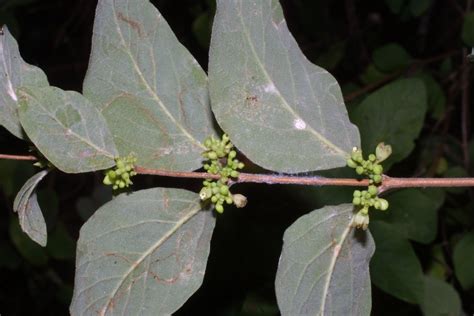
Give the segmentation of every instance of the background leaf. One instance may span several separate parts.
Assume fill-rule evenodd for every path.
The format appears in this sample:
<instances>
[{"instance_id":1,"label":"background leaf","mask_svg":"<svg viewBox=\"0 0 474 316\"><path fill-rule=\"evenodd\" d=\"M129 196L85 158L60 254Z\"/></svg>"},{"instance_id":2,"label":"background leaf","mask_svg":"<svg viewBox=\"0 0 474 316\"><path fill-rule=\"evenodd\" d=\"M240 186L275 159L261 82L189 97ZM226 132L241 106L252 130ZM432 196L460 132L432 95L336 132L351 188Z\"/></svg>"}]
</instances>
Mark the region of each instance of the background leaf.
<instances>
[{"instance_id":1,"label":"background leaf","mask_svg":"<svg viewBox=\"0 0 474 316\"><path fill-rule=\"evenodd\" d=\"M373 53L373 59L374 63L378 69L384 72L391 72L396 71L408 66L411 61L412 57L408 53L403 47L396 43L390 43L376 49Z\"/></svg>"},{"instance_id":2,"label":"background leaf","mask_svg":"<svg viewBox=\"0 0 474 316\"><path fill-rule=\"evenodd\" d=\"M132 6L129 0L100 0L97 7L93 34L91 58L84 85L84 95L90 99L104 115L109 124L120 154L125 156L134 151L138 159L137 164L144 167L172 170L192 170L201 167L203 146L200 142L206 137L214 133L208 98L207 78L205 73L187 50L181 45L160 13L148 0L134 0Z\"/></svg>"},{"instance_id":3,"label":"background leaf","mask_svg":"<svg viewBox=\"0 0 474 316\"><path fill-rule=\"evenodd\" d=\"M105 120L96 108L85 98L79 93L72 91L64 91L55 87L38 88L34 87L28 87L19 91L21 105L19 114L22 125L29 137L42 153L54 166L67 173L76 173L92 171L109 168L114 165L114 158L117 154L113 140Z\"/></svg>"},{"instance_id":4,"label":"background leaf","mask_svg":"<svg viewBox=\"0 0 474 316\"><path fill-rule=\"evenodd\" d=\"M396 230L388 224L380 221L370 222L370 228L374 238L377 249L370 263L370 269L372 281L375 285L384 291L400 299L410 303L422 302L423 298L424 289L423 282L423 274L421 265L409 241L400 236Z\"/></svg>"},{"instance_id":5,"label":"background leaf","mask_svg":"<svg viewBox=\"0 0 474 316\"><path fill-rule=\"evenodd\" d=\"M36 67L28 64L21 58L17 43L6 26L3 26L3 35L0 35L0 124L16 136L20 138L26 138L22 130L17 111L18 109L18 97L15 89L25 85L41 87L49 85L46 76L43 71Z\"/></svg>"},{"instance_id":6,"label":"background leaf","mask_svg":"<svg viewBox=\"0 0 474 316\"><path fill-rule=\"evenodd\" d=\"M362 148L365 153L373 152L378 143L383 142L392 146L393 150L392 154L384 163L384 169L388 170L392 164L406 158L413 149L415 145L414 141L418 136L422 127L427 107L426 89L423 83L420 79L401 79L387 85L368 96L365 100L351 111L351 119L358 126L360 130L362 141Z\"/></svg>"},{"instance_id":7,"label":"background leaf","mask_svg":"<svg viewBox=\"0 0 474 316\"><path fill-rule=\"evenodd\" d=\"M390 204L388 212L374 212L371 215L371 220L380 220L386 222L403 237L422 243L431 243L436 236L438 221L438 210L444 202L444 191L439 189L429 188L431 189L406 189L392 193L386 197Z\"/></svg>"},{"instance_id":8,"label":"background leaf","mask_svg":"<svg viewBox=\"0 0 474 316\"><path fill-rule=\"evenodd\" d=\"M328 206L301 217L285 231L283 249L278 268L275 285L278 302L282 315L370 315L371 299L370 278L368 268L368 264L374 251L374 246L372 238L369 233L361 230L356 230L350 227L353 211L353 204L344 204L337 206Z\"/></svg>"},{"instance_id":9,"label":"background leaf","mask_svg":"<svg viewBox=\"0 0 474 316\"><path fill-rule=\"evenodd\" d=\"M213 110L217 120L225 132L229 134L235 145L251 160L264 168L284 172L299 172L334 168L345 165L346 157L353 147L359 144L358 129L349 122L339 86L334 77L325 70L310 63L302 53L288 29L278 0L255 1L232 0L234 1L218 1L217 12L214 21L209 64L209 86Z\"/></svg>"},{"instance_id":10,"label":"background leaf","mask_svg":"<svg viewBox=\"0 0 474 316\"><path fill-rule=\"evenodd\" d=\"M464 21L462 29L462 38L465 43L470 46L474 47L474 12L471 12L464 16Z\"/></svg>"},{"instance_id":11,"label":"background leaf","mask_svg":"<svg viewBox=\"0 0 474 316\"><path fill-rule=\"evenodd\" d=\"M46 246L47 240L47 227L42 212L38 203L35 190L40 181L45 177L48 172L47 170L43 170L32 177L25 183L18 193L14 201L13 207L14 211L18 213L19 223L23 231L34 241L43 247Z\"/></svg>"},{"instance_id":12,"label":"background leaf","mask_svg":"<svg viewBox=\"0 0 474 316\"><path fill-rule=\"evenodd\" d=\"M424 316L437 316L441 315L456 316L460 316L462 311L460 298L453 286L439 279L433 277L425 276L424 279L424 298L420 305Z\"/></svg>"},{"instance_id":13,"label":"background leaf","mask_svg":"<svg viewBox=\"0 0 474 316\"><path fill-rule=\"evenodd\" d=\"M459 281L464 289L469 289L474 287L474 258L472 254L474 253L474 232L470 232L463 237L455 246L453 256L453 260L455 271L456 276Z\"/></svg>"},{"instance_id":14,"label":"background leaf","mask_svg":"<svg viewBox=\"0 0 474 316\"><path fill-rule=\"evenodd\" d=\"M99 209L81 229L77 252L75 286L71 312L78 315L98 313L104 315L117 314L126 314L135 315L143 313L154 315L169 315L178 309L201 285L209 252L210 241L215 222L212 212L201 210L200 200L197 194L183 190L155 188L121 195Z\"/></svg>"}]
</instances>

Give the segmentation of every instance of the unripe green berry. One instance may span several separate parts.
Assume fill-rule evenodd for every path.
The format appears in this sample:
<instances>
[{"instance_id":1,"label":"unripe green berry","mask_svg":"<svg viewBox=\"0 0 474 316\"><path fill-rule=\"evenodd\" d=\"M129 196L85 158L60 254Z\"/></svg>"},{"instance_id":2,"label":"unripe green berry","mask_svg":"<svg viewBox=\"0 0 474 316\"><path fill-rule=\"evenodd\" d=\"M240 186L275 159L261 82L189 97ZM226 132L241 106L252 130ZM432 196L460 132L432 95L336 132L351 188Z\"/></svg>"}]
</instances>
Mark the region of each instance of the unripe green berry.
<instances>
[{"instance_id":1,"label":"unripe green berry","mask_svg":"<svg viewBox=\"0 0 474 316\"><path fill-rule=\"evenodd\" d=\"M352 203L355 205L360 205L361 203L361 201L360 197L354 197Z\"/></svg>"},{"instance_id":2,"label":"unripe green berry","mask_svg":"<svg viewBox=\"0 0 474 316\"><path fill-rule=\"evenodd\" d=\"M224 209L222 204L216 204L215 209L218 213L223 213L223 211Z\"/></svg>"},{"instance_id":3,"label":"unripe green berry","mask_svg":"<svg viewBox=\"0 0 474 316\"><path fill-rule=\"evenodd\" d=\"M369 193L373 196L375 196L376 195L378 191L376 186L374 185L369 185L368 190Z\"/></svg>"},{"instance_id":4,"label":"unripe green berry","mask_svg":"<svg viewBox=\"0 0 474 316\"><path fill-rule=\"evenodd\" d=\"M103 180L103 183L106 185L111 185L112 183L109 176L107 175L106 175Z\"/></svg>"},{"instance_id":5,"label":"unripe green berry","mask_svg":"<svg viewBox=\"0 0 474 316\"><path fill-rule=\"evenodd\" d=\"M350 159L349 158L346 162L348 167L352 168L356 168L358 165L354 160Z\"/></svg>"},{"instance_id":6,"label":"unripe green berry","mask_svg":"<svg viewBox=\"0 0 474 316\"><path fill-rule=\"evenodd\" d=\"M207 153L207 155L209 159L213 160L217 159L217 155L215 151L211 151Z\"/></svg>"},{"instance_id":7,"label":"unripe green berry","mask_svg":"<svg viewBox=\"0 0 474 316\"><path fill-rule=\"evenodd\" d=\"M373 169L373 173L376 175L381 175L383 172L383 167L380 165L375 165Z\"/></svg>"},{"instance_id":8,"label":"unripe green berry","mask_svg":"<svg viewBox=\"0 0 474 316\"><path fill-rule=\"evenodd\" d=\"M382 180L382 176L377 174L373 176L373 179L374 183L378 183L377 184L381 182Z\"/></svg>"},{"instance_id":9,"label":"unripe green berry","mask_svg":"<svg viewBox=\"0 0 474 316\"><path fill-rule=\"evenodd\" d=\"M388 209L389 205L388 201L384 199L379 199L380 203L380 210L384 211Z\"/></svg>"},{"instance_id":10,"label":"unripe green berry","mask_svg":"<svg viewBox=\"0 0 474 316\"><path fill-rule=\"evenodd\" d=\"M224 185L220 187L220 193L225 196L229 193L229 189L227 185Z\"/></svg>"}]
</instances>

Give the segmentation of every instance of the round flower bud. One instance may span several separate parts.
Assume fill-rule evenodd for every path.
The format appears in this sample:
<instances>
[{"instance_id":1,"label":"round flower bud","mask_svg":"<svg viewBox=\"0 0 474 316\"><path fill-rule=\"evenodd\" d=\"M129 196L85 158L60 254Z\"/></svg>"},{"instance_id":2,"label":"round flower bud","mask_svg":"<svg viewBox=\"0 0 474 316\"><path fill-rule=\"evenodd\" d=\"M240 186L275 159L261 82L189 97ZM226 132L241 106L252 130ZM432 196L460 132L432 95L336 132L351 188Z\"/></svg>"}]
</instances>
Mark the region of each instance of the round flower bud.
<instances>
[{"instance_id":1,"label":"round flower bud","mask_svg":"<svg viewBox=\"0 0 474 316\"><path fill-rule=\"evenodd\" d=\"M349 158L346 162L347 166L351 168L356 168L358 166L356 162L354 160L350 159Z\"/></svg>"},{"instance_id":2,"label":"round flower bud","mask_svg":"<svg viewBox=\"0 0 474 316\"><path fill-rule=\"evenodd\" d=\"M356 169L356 173L360 175L362 175L364 172L364 168L361 166L357 166Z\"/></svg>"},{"instance_id":3,"label":"round flower bud","mask_svg":"<svg viewBox=\"0 0 474 316\"><path fill-rule=\"evenodd\" d=\"M223 213L223 211L224 209L222 204L216 204L215 209L218 213Z\"/></svg>"}]
</instances>

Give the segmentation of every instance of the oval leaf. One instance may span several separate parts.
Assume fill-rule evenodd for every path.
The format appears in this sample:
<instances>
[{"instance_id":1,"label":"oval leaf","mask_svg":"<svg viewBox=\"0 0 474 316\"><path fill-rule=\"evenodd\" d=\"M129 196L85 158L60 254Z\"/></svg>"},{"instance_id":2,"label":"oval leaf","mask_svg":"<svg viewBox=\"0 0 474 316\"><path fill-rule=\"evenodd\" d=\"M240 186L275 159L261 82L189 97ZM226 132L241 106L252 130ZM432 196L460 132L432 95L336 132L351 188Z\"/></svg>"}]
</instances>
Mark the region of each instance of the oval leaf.
<instances>
[{"instance_id":1,"label":"oval leaf","mask_svg":"<svg viewBox=\"0 0 474 316\"><path fill-rule=\"evenodd\" d=\"M415 146L414 142L421 130L427 109L427 98L425 86L422 80L418 79L402 79L391 83L371 94L351 112L351 118L355 124L359 127L362 139L363 146L362 148L365 153L373 152L377 145L381 142L392 145L393 153L384 163L384 169L388 170L391 165L407 157Z\"/></svg>"},{"instance_id":2,"label":"oval leaf","mask_svg":"<svg viewBox=\"0 0 474 316\"><path fill-rule=\"evenodd\" d=\"M132 6L128 0L100 0L97 7L92 44L91 60L84 84L84 95L94 102L108 121L120 155L127 155L133 151L138 159L138 166L171 170L194 170L201 166L203 146L200 141L213 133L212 120L208 97L207 80L206 74L185 47L180 44L165 20L154 6L147 0L135 0Z\"/></svg>"},{"instance_id":3,"label":"oval leaf","mask_svg":"<svg viewBox=\"0 0 474 316\"><path fill-rule=\"evenodd\" d=\"M390 206L390 212L374 212L371 216L371 220L381 220L388 224L397 231L400 236L425 244L432 242L436 236L438 224L438 210L444 202L445 196L444 191L440 189L432 188L430 190L416 189L406 189L392 193L387 196Z\"/></svg>"},{"instance_id":4,"label":"oval leaf","mask_svg":"<svg viewBox=\"0 0 474 316\"><path fill-rule=\"evenodd\" d=\"M37 201L37 197L35 191L36 187L41 180L45 177L48 172L47 170L43 170L32 177L25 183L18 193L14 201L13 207L14 211L18 213L19 219L19 223L23 231L34 241L43 247L46 246L47 240L47 229L45 221L39 205Z\"/></svg>"},{"instance_id":5,"label":"oval leaf","mask_svg":"<svg viewBox=\"0 0 474 316\"><path fill-rule=\"evenodd\" d=\"M461 300L457 292L452 285L434 277L426 276L424 278L424 293L423 300L420 304L424 316L438 316L442 315L451 316L456 316L463 315L462 311Z\"/></svg>"},{"instance_id":6,"label":"oval leaf","mask_svg":"<svg viewBox=\"0 0 474 316\"><path fill-rule=\"evenodd\" d=\"M97 109L85 98L79 93L72 91L64 91L55 87L38 88L34 87L19 89L20 103L20 118L22 125L28 136L46 158L58 168L66 173L76 173L92 171L109 168L114 165L114 158L117 154L113 140L105 120Z\"/></svg>"},{"instance_id":7,"label":"oval leaf","mask_svg":"<svg viewBox=\"0 0 474 316\"><path fill-rule=\"evenodd\" d=\"M464 289L469 289L474 288L474 273L473 269L474 263L474 258L472 254L474 253L474 232L470 232L462 237L462 238L456 245L454 249L453 257L453 261L455 270L455 274Z\"/></svg>"},{"instance_id":8,"label":"oval leaf","mask_svg":"<svg viewBox=\"0 0 474 316\"><path fill-rule=\"evenodd\" d=\"M16 93L16 89L24 85L33 86L49 86L46 76L43 71L36 67L28 64L21 58L17 43L6 26L3 26L3 35L0 35L0 125L2 125L13 134L20 138L26 138L22 130L18 115L18 97Z\"/></svg>"},{"instance_id":9,"label":"oval leaf","mask_svg":"<svg viewBox=\"0 0 474 316\"><path fill-rule=\"evenodd\" d=\"M282 315L369 315L371 308L371 294L369 270L369 262L374 250L374 244L370 233L359 230L354 230L350 225L352 220L353 208L352 204L344 204L337 206L327 206L300 218L285 232L283 249L278 268L276 279L276 291L278 302Z\"/></svg>"},{"instance_id":10,"label":"oval leaf","mask_svg":"<svg viewBox=\"0 0 474 316\"><path fill-rule=\"evenodd\" d=\"M357 128L350 123L339 86L334 77L325 70L310 63L302 53L288 29L280 6L277 0L220 0L218 4L212 35L209 68L209 85L213 111L218 122L240 150L254 162L265 168L282 172L299 172L334 168L345 165L346 158L353 147L359 145L359 136Z\"/></svg>"},{"instance_id":11,"label":"oval leaf","mask_svg":"<svg viewBox=\"0 0 474 316\"><path fill-rule=\"evenodd\" d=\"M99 209L81 229L77 252L75 287L71 310L72 315L118 315L169 315L178 309L201 285L209 252L210 241L215 222L212 212L202 211L198 195L184 190L155 188L136 192L129 195L122 194Z\"/></svg>"},{"instance_id":12,"label":"oval leaf","mask_svg":"<svg viewBox=\"0 0 474 316\"><path fill-rule=\"evenodd\" d=\"M379 221L375 221L370 224L370 228L375 240L377 249L371 261L370 265L372 281L378 288L404 301L411 303L418 303L422 302L424 293L423 280L423 273L421 265L409 241L397 233L399 232L389 224Z\"/></svg>"}]
</instances>

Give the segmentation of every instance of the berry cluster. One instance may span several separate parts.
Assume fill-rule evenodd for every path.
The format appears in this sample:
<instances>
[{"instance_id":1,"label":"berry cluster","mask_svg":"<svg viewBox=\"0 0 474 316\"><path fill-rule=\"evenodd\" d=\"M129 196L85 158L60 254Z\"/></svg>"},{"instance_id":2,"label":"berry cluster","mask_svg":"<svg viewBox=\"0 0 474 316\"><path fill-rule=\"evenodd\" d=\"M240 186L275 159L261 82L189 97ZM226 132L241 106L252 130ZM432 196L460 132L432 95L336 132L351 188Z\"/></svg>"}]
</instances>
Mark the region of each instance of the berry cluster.
<instances>
[{"instance_id":1,"label":"berry cluster","mask_svg":"<svg viewBox=\"0 0 474 316\"><path fill-rule=\"evenodd\" d=\"M104 185L112 185L114 190L121 189L128 187L134 183L129 179L133 176L137 174L134 170L134 165L138 159L132 155L122 158L115 158L116 165L114 169L106 171L103 181Z\"/></svg>"},{"instance_id":2,"label":"berry cluster","mask_svg":"<svg viewBox=\"0 0 474 316\"><path fill-rule=\"evenodd\" d=\"M364 160L361 149L354 148L350 158L347 161L347 165L351 168L355 169L356 173L360 175L364 175L368 176L371 184L380 184L382 180L383 168L376 156L377 155L371 154L369 155L368 160Z\"/></svg>"},{"instance_id":3,"label":"berry cluster","mask_svg":"<svg viewBox=\"0 0 474 316\"><path fill-rule=\"evenodd\" d=\"M221 176L218 180L212 179L206 179L203 183L204 187L200 190L200 196L201 200L210 200L215 206L215 210L220 213L222 213L224 209L224 203L229 204L233 203L238 207L242 207L245 205L246 201L245 197L238 195L233 195L230 193L228 183L230 178L237 178L239 174L238 170L243 168L244 164L235 158L237 154L232 143L230 141L229 136L224 133L221 140L211 137L205 140L204 144L207 149L202 155L208 161L204 164L204 168L209 174Z\"/></svg>"},{"instance_id":4,"label":"berry cluster","mask_svg":"<svg viewBox=\"0 0 474 316\"><path fill-rule=\"evenodd\" d=\"M387 200L378 197L378 185L382 183L383 168L380 163L389 157L391 153L391 146L380 143L376 149L376 154L370 154L367 160L364 160L361 149L354 148L349 159L347 161L347 165L351 168L355 169L356 173L360 175L366 175L369 179L369 185L367 190L355 190L353 194L353 199L352 203L357 207L358 211L354 218L353 225L358 228L367 229L369 222L368 212L370 207L384 211L388 209L389 204Z\"/></svg>"}]
</instances>

